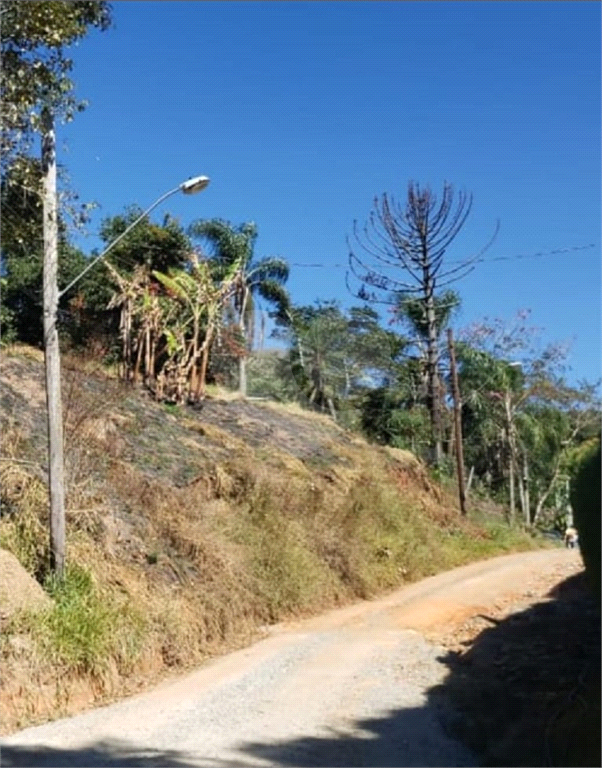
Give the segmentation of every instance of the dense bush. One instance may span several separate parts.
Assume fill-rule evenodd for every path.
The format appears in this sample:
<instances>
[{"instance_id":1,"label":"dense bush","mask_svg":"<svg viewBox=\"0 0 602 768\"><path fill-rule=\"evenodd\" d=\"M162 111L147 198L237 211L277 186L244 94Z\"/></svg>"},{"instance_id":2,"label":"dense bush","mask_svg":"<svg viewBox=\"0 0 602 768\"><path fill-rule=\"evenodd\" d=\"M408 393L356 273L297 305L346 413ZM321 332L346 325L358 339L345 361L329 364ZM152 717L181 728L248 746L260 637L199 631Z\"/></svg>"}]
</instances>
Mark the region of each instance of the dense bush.
<instances>
[{"instance_id":1,"label":"dense bush","mask_svg":"<svg viewBox=\"0 0 602 768\"><path fill-rule=\"evenodd\" d=\"M573 508L575 523L579 533L581 551L588 576L598 596L600 596L601 580L601 445L600 440L583 454L577 466L571 489L571 503Z\"/></svg>"}]
</instances>

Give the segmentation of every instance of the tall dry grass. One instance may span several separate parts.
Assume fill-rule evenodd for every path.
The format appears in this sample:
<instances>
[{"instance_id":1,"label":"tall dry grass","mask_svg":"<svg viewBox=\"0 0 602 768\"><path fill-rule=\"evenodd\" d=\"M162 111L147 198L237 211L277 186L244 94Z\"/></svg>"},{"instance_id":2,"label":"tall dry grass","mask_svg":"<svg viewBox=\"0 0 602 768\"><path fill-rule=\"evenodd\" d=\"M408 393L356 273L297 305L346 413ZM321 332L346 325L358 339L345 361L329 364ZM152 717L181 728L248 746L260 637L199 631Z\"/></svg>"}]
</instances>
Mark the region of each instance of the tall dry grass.
<instances>
[{"instance_id":1,"label":"tall dry grass","mask_svg":"<svg viewBox=\"0 0 602 768\"><path fill-rule=\"evenodd\" d=\"M0 520L0 545L13 552L27 570L41 581L54 603L47 612L17 615L7 624L1 651L5 672L2 710L4 729L76 711L81 707L135 690L167 673L197 665L210 656L246 644L267 623L365 598L443 569L503 551L533 546L529 537L487 520L463 520L413 457L370 447L357 438L330 445L339 462L310 465L267 445L254 450L215 427L202 427L227 448L226 459L216 459L185 487L175 487L124 458L124 441L131 426L121 407L125 394L118 384L85 388L75 371L72 387L67 388L67 578L62 585L49 578L46 483L26 464L16 463L20 452L18 430L3 438L2 453L15 461L2 462L2 516ZM201 428L188 422L191 436ZM194 451L194 440L188 441L187 450Z\"/></svg>"}]
</instances>

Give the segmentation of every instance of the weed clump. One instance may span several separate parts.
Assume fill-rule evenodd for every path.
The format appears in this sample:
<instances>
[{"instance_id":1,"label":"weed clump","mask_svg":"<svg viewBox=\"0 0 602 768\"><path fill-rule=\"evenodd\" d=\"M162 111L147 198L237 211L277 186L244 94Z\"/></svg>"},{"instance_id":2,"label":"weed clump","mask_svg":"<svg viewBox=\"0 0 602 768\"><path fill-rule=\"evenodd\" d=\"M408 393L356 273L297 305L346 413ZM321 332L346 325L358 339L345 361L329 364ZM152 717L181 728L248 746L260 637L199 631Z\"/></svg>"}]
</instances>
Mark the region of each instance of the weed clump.
<instances>
[{"instance_id":1,"label":"weed clump","mask_svg":"<svg viewBox=\"0 0 602 768\"><path fill-rule=\"evenodd\" d=\"M144 623L140 614L129 603L116 601L115 595L102 594L91 573L83 567L74 564L67 567L63 579L58 579L53 575L48 576L44 587L54 602L52 608L37 616L33 625L33 633L44 657L50 664L58 666L68 674L90 674L100 676L107 671L111 662L117 664L118 671L123 672L131 670L142 648Z\"/></svg>"},{"instance_id":2,"label":"weed clump","mask_svg":"<svg viewBox=\"0 0 602 768\"><path fill-rule=\"evenodd\" d=\"M0 547L11 551L17 558L26 570L40 581L44 579L49 561L49 546L47 526L48 493L44 484L34 475L24 469L23 465L8 461L0 463Z\"/></svg>"}]
</instances>

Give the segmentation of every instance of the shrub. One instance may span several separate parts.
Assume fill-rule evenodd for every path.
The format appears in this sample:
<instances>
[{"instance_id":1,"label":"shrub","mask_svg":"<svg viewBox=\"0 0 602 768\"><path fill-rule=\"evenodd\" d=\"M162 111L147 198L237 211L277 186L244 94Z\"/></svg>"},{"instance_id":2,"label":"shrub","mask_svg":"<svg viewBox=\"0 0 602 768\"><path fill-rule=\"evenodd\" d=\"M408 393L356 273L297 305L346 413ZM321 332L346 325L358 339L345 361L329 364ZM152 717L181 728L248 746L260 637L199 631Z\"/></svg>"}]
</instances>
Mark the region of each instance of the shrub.
<instances>
[{"instance_id":1,"label":"shrub","mask_svg":"<svg viewBox=\"0 0 602 768\"><path fill-rule=\"evenodd\" d=\"M67 567L64 577L61 581L52 575L46 579L45 587L54 601L53 607L35 620L34 629L39 644L46 658L71 673L88 673L99 675L106 671L112 659L121 671L127 670L142 649L143 623L140 616L127 604L121 605L101 593L89 571L75 564Z\"/></svg>"},{"instance_id":2,"label":"shrub","mask_svg":"<svg viewBox=\"0 0 602 768\"><path fill-rule=\"evenodd\" d=\"M571 489L571 504L573 508L575 523L579 532L580 546L583 559L588 577L596 594L600 597L601 582L601 445L599 439L596 444L590 447L582 456L576 470Z\"/></svg>"}]
</instances>

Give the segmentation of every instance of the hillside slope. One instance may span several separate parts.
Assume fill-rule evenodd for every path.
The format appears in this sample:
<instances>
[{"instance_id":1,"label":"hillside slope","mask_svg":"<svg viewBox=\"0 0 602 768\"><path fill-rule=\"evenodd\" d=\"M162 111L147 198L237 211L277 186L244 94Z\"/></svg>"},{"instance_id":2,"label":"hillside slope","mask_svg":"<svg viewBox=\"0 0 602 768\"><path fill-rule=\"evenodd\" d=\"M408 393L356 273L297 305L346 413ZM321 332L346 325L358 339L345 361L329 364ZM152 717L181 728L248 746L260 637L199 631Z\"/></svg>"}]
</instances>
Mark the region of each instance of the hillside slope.
<instances>
[{"instance_id":1,"label":"hillside slope","mask_svg":"<svg viewBox=\"0 0 602 768\"><path fill-rule=\"evenodd\" d=\"M145 393L108 378L100 370L85 374L78 363L65 362L63 387L67 486L68 576L61 586L48 577L45 404L42 357L37 351L18 347L3 354L0 395L2 407L2 518L0 522L0 546L14 553L28 572L44 584L54 603L40 611L18 611L7 620L1 650L5 674L1 706L3 730L68 713L148 685L164 674L196 665L207 657L247 643L269 623L369 597L414 579L478 558L534 546L531 537L507 530L499 516L460 518L454 501L430 480L423 466L409 453L370 445L326 418L283 405L245 401L225 396L206 399L201 410L157 405Z\"/></svg>"}]
</instances>

